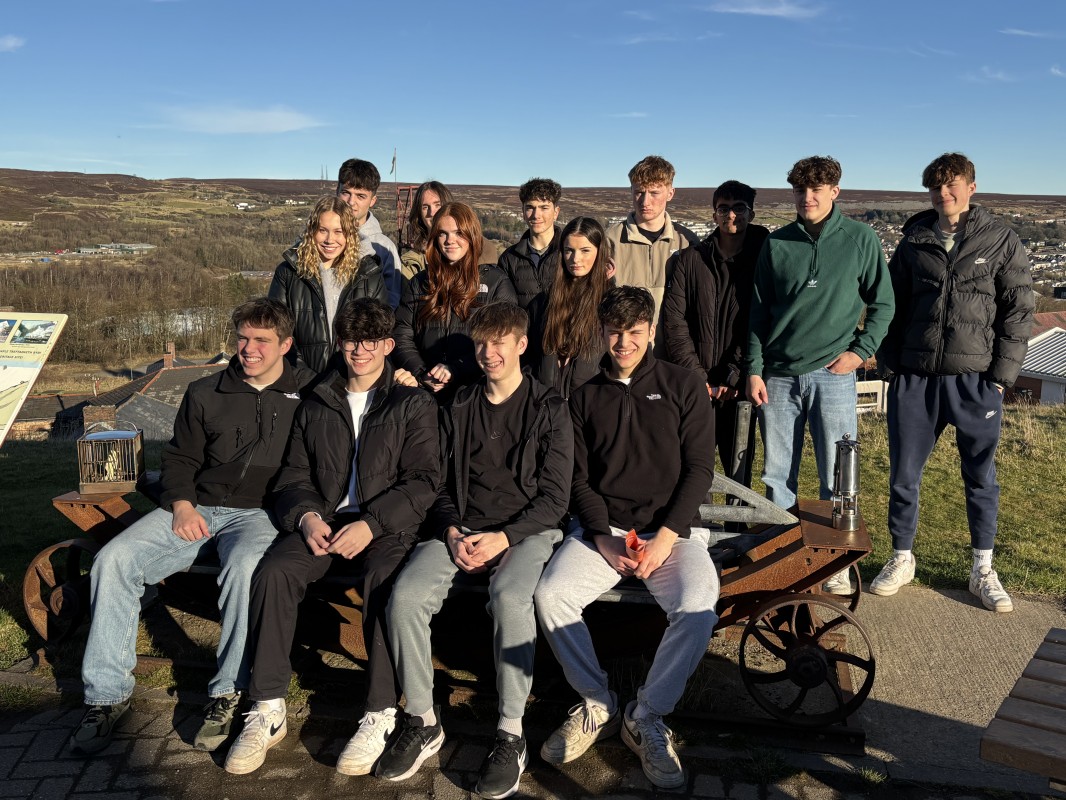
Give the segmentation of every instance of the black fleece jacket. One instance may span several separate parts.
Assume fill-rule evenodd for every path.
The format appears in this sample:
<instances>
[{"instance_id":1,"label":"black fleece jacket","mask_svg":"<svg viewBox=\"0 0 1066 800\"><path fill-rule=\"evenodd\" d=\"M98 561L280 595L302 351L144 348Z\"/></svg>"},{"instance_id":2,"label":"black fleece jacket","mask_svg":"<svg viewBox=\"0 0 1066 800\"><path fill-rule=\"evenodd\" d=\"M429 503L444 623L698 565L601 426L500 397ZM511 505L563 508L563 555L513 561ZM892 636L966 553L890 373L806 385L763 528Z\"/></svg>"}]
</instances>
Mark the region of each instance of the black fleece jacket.
<instances>
[{"instance_id":1,"label":"black fleece jacket","mask_svg":"<svg viewBox=\"0 0 1066 800\"><path fill-rule=\"evenodd\" d=\"M598 534L610 535L612 526L624 530L651 531L665 526L684 538L689 536L691 527L700 526L699 509L713 480L715 440L713 407L702 378L690 370L657 360L649 351L627 385L608 377L609 356L604 357L603 370L571 395L570 405L574 428L575 456L571 509L579 518L586 540Z\"/></svg>"},{"instance_id":2,"label":"black fleece jacket","mask_svg":"<svg viewBox=\"0 0 1066 800\"><path fill-rule=\"evenodd\" d=\"M889 264L897 310L878 352L879 365L890 372L911 371L929 375L980 373L988 379L1008 387L1014 384L1025 356L1032 327L1035 302L1029 261L1025 249L1015 233L980 206L971 206L961 239L948 254L936 234L937 212L933 209L916 214L904 226L904 235Z\"/></svg>"},{"instance_id":3,"label":"black fleece jacket","mask_svg":"<svg viewBox=\"0 0 1066 800\"><path fill-rule=\"evenodd\" d=\"M160 506L169 511L177 500L185 500L198 505L214 505L235 508L267 508L270 494L281 465L295 414L300 402L300 389L314 378L314 373L302 366L296 367L284 360L284 373L275 383L259 391L245 382L238 357L234 356L226 370L190 383L174 421L174 437L163 447Z\"/></svg>"},{"instance_id":4,"label":"black fleece jacket","mask_svg":"<svg viewBox=\"0 0 1066 800\"><path fill-rule=\"evenodd\" d=\"M528 375L523 379L530 381L524 427L520 438L517 481L529 503L509 520L501 520L500 528L512 546L528 536L558 527L567 509L574 461L573 429L566 404L554 389L545 386ZM483 380L460 390L451 406L442 411L441 431L442 451L445 464L445 479L431 515L434 534L442 538L449 527L462 525L468 497L471 439L471 424L476 405L486 388Z\"/></svg>"},{"instance_id":5,"label":"black fleece jacket","mask_svg":"<svg viewBox=\"0 0 1066 800\"><path fill-rule=\"evenodd\" d=\"M364 418L359 433L357 496L361 520L367 523L375 537L417 531L436 496L440 477L440 456L437 405L426 391L393 383L393 370L387 365ZM348 490L353 460L353 423L346 395L346 370L339 354L299 407L275 496L275 509L283 530L296 530L303 514L317 511L328 523Z\"/></svg>"}]
</instances>

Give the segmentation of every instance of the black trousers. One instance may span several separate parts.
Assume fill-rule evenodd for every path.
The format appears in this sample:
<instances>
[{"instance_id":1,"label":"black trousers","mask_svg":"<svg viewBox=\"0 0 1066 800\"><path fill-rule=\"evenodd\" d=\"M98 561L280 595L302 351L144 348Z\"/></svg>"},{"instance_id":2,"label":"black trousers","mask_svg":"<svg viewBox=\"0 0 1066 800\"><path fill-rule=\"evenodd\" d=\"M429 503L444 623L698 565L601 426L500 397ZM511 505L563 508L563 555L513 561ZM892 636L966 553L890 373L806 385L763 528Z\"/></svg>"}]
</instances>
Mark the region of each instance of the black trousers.
<instances>
[{"instance_id":1,"label":"black trousers","mask_svg":"<svg viewBox=\"0 0 1066 800\"><path fill-rule=\"evenodd\" d=\"M409 552L418 541L416 534L388 535L374 538L364 550L349 562L336 555L314 556L300 534L292 533L277 542L262 559L252 579L250 619L250 641L254 654L249 696L256 701L285 698L292 672L289 657L295 631L298 607L311 583L322 578L335 566L353 571L362 601L363 634L368 656L368 686L366 711L380 711L397 705L400 693L386 629L386 610L393 583ZM331 526L334 530L358 518L350 516L336 520Z\"/></svg>"}]
</instances>

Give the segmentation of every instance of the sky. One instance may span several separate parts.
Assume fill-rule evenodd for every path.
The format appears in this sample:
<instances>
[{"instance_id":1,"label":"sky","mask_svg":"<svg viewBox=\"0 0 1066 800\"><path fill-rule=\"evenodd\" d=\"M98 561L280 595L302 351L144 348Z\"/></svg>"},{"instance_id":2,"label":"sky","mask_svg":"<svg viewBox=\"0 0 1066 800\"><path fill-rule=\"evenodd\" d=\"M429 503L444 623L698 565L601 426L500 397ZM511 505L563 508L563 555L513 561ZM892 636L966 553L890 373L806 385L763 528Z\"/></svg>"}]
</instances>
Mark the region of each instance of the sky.
<instances>
[{"instance_id":1,"label":"sky","mask_svg":"<svg viewBox=\"0 0 1066 800\"><path fill-rule=\"evenodd\" d=\"M908 0L701 0L647 3L589 0L301 3L272 0L2 0L0 20L0 167L174 178L334 178L341 161L354 156L374 161L387 181L511 185L542 175L572 186L626 186L628 170L646 154L660 154L675 164L677 186L706 187L734 178L758 187L783 187L792 162L813 154L833 155L843 164L842 188L920 191L921 169L943 151L962 151L976 163L978 192L1066 195L1066 0L935 2ZM395 150L398 174L388 175Z\"/></svg>"}]
</instances>

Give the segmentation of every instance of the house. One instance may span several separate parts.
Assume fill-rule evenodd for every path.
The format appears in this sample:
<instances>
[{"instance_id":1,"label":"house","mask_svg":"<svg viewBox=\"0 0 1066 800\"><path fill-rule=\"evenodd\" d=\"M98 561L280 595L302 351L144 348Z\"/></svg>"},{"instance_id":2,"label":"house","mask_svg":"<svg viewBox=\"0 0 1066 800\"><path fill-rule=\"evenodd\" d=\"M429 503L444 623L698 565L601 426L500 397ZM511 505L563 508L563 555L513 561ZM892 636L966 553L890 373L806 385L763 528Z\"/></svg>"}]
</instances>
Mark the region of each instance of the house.
<instances>
[{"instance_id":1,"label":"house","mask_svg":"<svg viewBox=\"0 0 1066 800\"><path fill-rule=\"evenodd\" d=\"M1063 404L1066 400L1066 328L1054 327L1033 337L1029 342L1029 348L1013 390L1018 395L1029 398L1032 402L1044 405Z\"/></svg>"}]
</instances>

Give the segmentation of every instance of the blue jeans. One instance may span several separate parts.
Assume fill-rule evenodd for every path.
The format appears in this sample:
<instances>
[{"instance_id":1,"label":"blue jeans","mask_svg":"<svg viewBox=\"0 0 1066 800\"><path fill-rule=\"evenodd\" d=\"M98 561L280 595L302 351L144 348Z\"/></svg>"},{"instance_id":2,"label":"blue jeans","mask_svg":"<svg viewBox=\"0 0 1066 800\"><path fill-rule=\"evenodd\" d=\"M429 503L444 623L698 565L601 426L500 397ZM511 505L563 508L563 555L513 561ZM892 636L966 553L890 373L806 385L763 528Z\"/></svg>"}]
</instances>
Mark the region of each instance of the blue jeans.
<instances>
[{"instance_id":1,"label":"blue jeans","mask_svg":"<svg viewBox=\"0 0 1066 800\"><path fill-rule=\"evenodd\" d=\"M765 378L768 401L757 409L764 446L764 467L762 475L767 498L783 508L790 508L796 503L799 471L804 441L804 426L809 423L820 483L819 496L821 500L831 499L836 442L847 432L854 440L857 429L856 373L835 374L824 368L797 376L771 376Z\"/></svg>"},{"instance_id":2,"label":"blue jeans","mask_svg":"<svg viewBox=\"0 0 1066 800\"><path fill-rule=\"evenodd\" d=\"M220 587L221 638L217 654L218 671L209 684L209 695L214 698L249 686L250 661L245 652L249 612L250 581L258 562L278 533L268 514L261 509L242 509L199 505L196 510L205 518L211 537L189 543L172 532L172 513L157 508L107 544L95 557L91 573L91 600L92 622L82 664L85 703L91 705L115 705L131 697L135 683L131 673L136 663L136 644L141 598L146 587L189 568L205 548L216 547L222 570L217 581Z\"/></svg>"}]
</instances>

